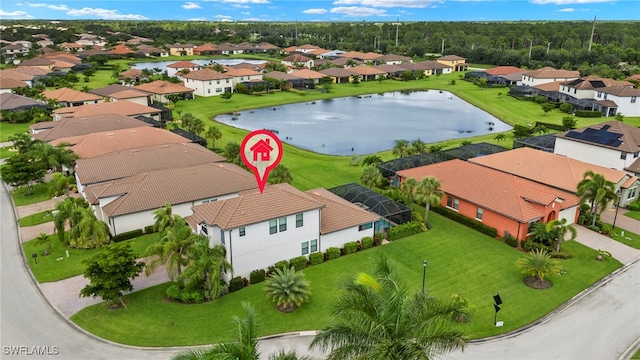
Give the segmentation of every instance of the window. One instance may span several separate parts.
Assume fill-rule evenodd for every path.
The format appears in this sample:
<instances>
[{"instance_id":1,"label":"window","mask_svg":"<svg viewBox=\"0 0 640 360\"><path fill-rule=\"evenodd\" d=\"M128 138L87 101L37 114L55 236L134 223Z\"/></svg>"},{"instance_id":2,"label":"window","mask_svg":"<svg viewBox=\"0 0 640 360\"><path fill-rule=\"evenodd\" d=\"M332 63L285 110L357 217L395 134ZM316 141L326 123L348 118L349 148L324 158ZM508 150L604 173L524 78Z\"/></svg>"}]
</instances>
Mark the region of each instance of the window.
<instances>
[{"instance_id":1,"label":"window","mask_svg":"<svg viewBox=\"0 0 640 360\"><path fill-rule=\"evenodd\" d=\"M318 251L318 248L317 239L311 241L310 246L311 247L310 252L313 253Z\"/></svg>"},{"instance_id":2,"label":"window","mask_svg":"<svg viewBox=\"0 0 640 360\"><path fill-rule=\"evenodd\" d=\"M270 220L269 223L269 234L273 234L277 233L277 220Z\"/></svg>"},{"instance_id":3,"label":"window","mask_svg":"<svg viewBox=\"0 0 640 360\"><path fill-rule=\"evenodd\" d=\"M301 246L301 254L303 255L307 255L309 252L309 242L303 242Z\"/></svg>"},{"instance_id":4,"label":"window","mask_svg":"<svg viewBox=\"0 0 640 360\"><path fill-rule=\"evenodd\" d=\"M209 93L211 93L211 89L207 89L207 93L211 94Z\"/></svg>"},{"instance_id":5,"label":"window","mask_svg":"<svg viewBox=\"0 0 640 360\"><path fill-rule=\"evenodd\" d=\"M597 92L597 96L598 98L602 97L602 92Z\"/></svg>"},{"instance_id":6,"label":"window","mask_svg":"<svg viewBox=\"0 0 640 360\"><path fill-rule=\"evenodd\" d=\"M458 199L454 199L453 202L453 208L456 210L460 209L459 208L459 201Z\"/></svg>"},{"instance_id":7,"label":"window","mask_svg":"<svg viewBox=\"0 0 640 360\"><path fill-rule=\"evenodd\" d=\"M359 226L359 231L361 231L372 228L372 223L366 223L368 224L363 224Z\"/></svg>"},{"instance_id":8,"label":"window","mask_svg":"<svg viewBox=\"0 0 640 360\"><path fill-rule=\"evenodd\" d=\"M453 198L451 196L447 196L447 207L453 207Z\"/></svg>"},{"instance_id":9,"label":"window","mask_svg":"<svg viewBox=\"0 0 640 360\"><path fill-rule=\"evenodd\" d=\"M287 230L286 217L283 217L279 219L279 231L282 232Z\"/></svg>"},{"instance_id":10,"label":"window","mask_svg":"<svg viewBox=\"0 0 640 360\"><path fill-rule=\"evenodd\" d=\"M209 81L209 85L212 85L212 81Z\"/></svg>"},{"instance_id":11,"label":"window","mask_svg":"<svg viewBox=\"0 0 640 360\"><path fill-rule=\"evenodd\" d=\"M477 209L476 215L476 219L481 220L482 220L483 214L483 209L479 207Z\"/></svg>"},{"instance_id":12,"label":"window","mask_svg":"<svg viewBox=\"0 0 640 360\"><path fill-rule=\"evenodd\" d=\"M631 99L631 103L636 103L636 98L638 97L632 96Z\"/></svg>"},{"instance_id":13,"label":"window","mask_svg":"<svg viewBox=\"0 0 640 360\"><path fill-rule=\"evenodd\" d=\"M635 198L636 194L636 192L637 188L631 188L630 190L629 188L627 199L630 199Z\"/></svg>"},{"instance_id":14,"label":"window","mask_svg":"<svg viewBox=\"0 0 640 360\"><path fill-rule=\"evenodd\" d=\"M578 93L577 92L577 89L574 89L574 94Z\"/></svg>"},{"instance_id":15,"label":"window","mask_svg":"<svg viewBox=\"0 0 640 360\"><path fill-rule=\"evenodd\" d=\"M296 214L296 228L302 227L303 225L303 215L301 212L300 214Z\"/></svg>"},{"instance_id":16,"label":"window","mask_svg":"<svg viewBox=\"0 0 640 360\"><path fill-rule=\"evenodd\" d=\"M245 227L240 227L239 230L239 236L242 237L246 235L246 232Z\"/></svg>"},{"instance_id":17,"label":"window","mask_svg":"<svg viewBox=\"0 0 640 360\"><path fill-rule=\"evenodd\" d=\"M627 158L627 153L625 152L621 152L620 159L622 160L626 160Z\"/></svg>"},{"instance_id":18,"label":"window","mask_svg":"<svg viewBox=\"0 0 640 360\"><path fill-rule=\"evenodd\" d=\"M202 225L200 229L201 234L202 234L206 236L208 235L208 227L206 225Z\"/></svg>"},{"instance_id":19,"label":"window","mask_svg":"<svg viewBox=\"0 0 640 360\"><path fill-rule=\"evenodd\" d=\"M640 154L640 153L637 152L633 154L634 159L635 158L638 158Z\"/></svg>"},{"instance_id":20,"label":"window","mask_svg":"<svg viewBox=\"0 0 640 360\"><path fill-rule=\"evenodd\" d=\"M222 92L222 88L216 88L216 93L221 93Z\"/></svg>"},{"instance_id":21,"label":"window","mask_svg":"<svg viewBox=\"0 0 640 360\"><path fill-rule=\"evenodd\" d=\"M220 80L218 80L217 79L216 84L220 84Z\"/></svg>"}]
</instances>

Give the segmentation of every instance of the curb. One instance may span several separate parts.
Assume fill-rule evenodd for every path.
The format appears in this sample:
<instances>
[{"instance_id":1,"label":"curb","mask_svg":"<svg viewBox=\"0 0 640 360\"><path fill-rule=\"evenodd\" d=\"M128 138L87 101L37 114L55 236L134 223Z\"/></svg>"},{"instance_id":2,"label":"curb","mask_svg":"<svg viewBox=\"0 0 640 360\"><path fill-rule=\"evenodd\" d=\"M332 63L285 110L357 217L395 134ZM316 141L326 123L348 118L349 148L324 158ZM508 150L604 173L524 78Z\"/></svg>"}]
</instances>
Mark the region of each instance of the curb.
<instances>
[{"instance_id":1,"label":"curb","mask_svg":"<svg viewBox=\"0 0 640 360\"><path fill-rule=\"evenodd\" d=\"M640 337L634 341L618 358L618 360L627 360L631 358L635 351L640 350Z\"/></svg>"}]
</instances>

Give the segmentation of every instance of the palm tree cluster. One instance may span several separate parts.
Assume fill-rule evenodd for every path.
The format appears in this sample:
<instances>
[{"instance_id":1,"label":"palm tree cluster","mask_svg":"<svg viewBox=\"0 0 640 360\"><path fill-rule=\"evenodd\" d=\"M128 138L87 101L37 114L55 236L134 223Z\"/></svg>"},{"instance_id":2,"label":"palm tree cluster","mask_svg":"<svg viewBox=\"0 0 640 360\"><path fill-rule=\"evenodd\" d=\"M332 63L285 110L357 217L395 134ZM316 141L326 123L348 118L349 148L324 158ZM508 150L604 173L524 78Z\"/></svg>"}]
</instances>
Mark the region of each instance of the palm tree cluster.
<instances>
[{"instance_id":1,"label":"palm tree cluster","mask_svg":"<svg viewBox=\"0 0 640 360\"><path fill-rule=\"evenodd\" d=\"M108 226L105 222L97 219L93 211L87 202L81 198L67 198L56 205L53 216L54 226L54 231L57 235L61 243L67 246L84 249L96 248L107 244L112 240ZM70 229L67 238L65 230Z\"/></svg>"},{"instance_id":2,"label":"palm tree cluster","mask_svg":"<svg viewBox=\"0 0 640 360\"><path fill-rule=\"evenodd\" d=\"M226 259L226 248L220 244L210 248L208 238L202 235L194 233L190 227L183 218L172 213L172 206L166 203L163 207L154 211L155 222L154 226L158 234L158 239L145 250L145 256L151 257L146 264L145 271L148 276L159 264L166 264L167 273L171 281L176 282L179 288L189 290L204 289L205 297L210 299L219 297L223 292L221 280L223 273L231 270L231 266Z\"/></svg>"},{"instance_id":3,"label":"palm tree cluster","mask_svg":"<svg viewBox=\"0 0 640 360\"><path fill-rule=\"evenodd\" d=\"M425 223L428 227L428 216L430 207L439 205L444 194L444 193L441 189L441 183L436 178L428 176L424 178L419 182L412 178L407 179L402 185L401 189L406 204L410 206L415 202L419 204L423 204L425 207L425 214L424 219Z\"/></svg>"},{"instance_id":4,"label":"palm tree cluster","mask_svg":"<svg viewBox=\"0 0 640 360\"><path fill-rule=\"evenodd\" d=\"M394 147L392 151L392 154L398 157L402 157L420 154L427 153L429 150L426 144L419 138L411 142L404 140L396 140Z\"/></svg>"},{"instance_id":5,"label":"palm tree cluster","mask_svg":"<svg viewBox=\"0 0 640 360\"><path fill-rule=\"evenodd\" d=\"M592 225L596 225L597 217L605 210L609 203L618 201L618 195L616 192L614 183L606 179L604 175L588 170L583 176L583 180L578 183L576 195L580 197L581 203L588 203L590 206L590 210Z\"/></svg>"}]
</instances>

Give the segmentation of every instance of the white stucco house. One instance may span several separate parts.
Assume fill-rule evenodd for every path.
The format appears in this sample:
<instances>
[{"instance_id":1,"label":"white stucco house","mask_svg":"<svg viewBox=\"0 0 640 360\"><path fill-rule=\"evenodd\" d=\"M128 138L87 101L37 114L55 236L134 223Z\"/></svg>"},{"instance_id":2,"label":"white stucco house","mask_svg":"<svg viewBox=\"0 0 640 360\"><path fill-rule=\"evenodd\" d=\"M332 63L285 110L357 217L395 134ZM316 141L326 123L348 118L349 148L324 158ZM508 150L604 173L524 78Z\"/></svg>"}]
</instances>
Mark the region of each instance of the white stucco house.
<instances>
[{"instance_id":1,"label":"white stucco house","mask_svg":"<svg viewBox=\"0 0 640 360\"><path fill-rule=\"evenodd\" d=\"M609 100L614 102L617 106L617 113L620 113L626 116L640 116L640 89L634 88L630 86L613 86L611 87L607 87L596 92L595 99L598 100Z\"/></svg>"},{"instance_id":2,"label":"white stucco house","mask_svg":"<svg viewBox=\"0 0 640 360\"><path fill-rule=\"evenodd\" d=\"M522 85L533 86L559 81L567 81L577 79L580 77L578 70L561 70L555 69L551 67L544 67L539 69L523 73L522 81Z\"/></svg>"},{"instance_id":3,"label":"white stucco house","mask_svg":"<svg viewBox=\"0 0 640 360\"><path fill-rule=\"evenodd\" d=\"M231 278L238 276L248 277L252 270L265 269L279 261L325 251L330 247L341 247L346 242L357 241L366 236L373 236L373 223L380 217L357 207L323 189L319 189L302 192L287 184L268 185L262 194L256 189L242 192L239 196L225 200L194 206L192 216L185 218L195 231L210 238L210 246L223 245L227 251L227 259L232 266Z\"/></svg>"},{"instance_id":4,"label":"white stucco house","mask_svg":"<svg viewBox=\"0 0 640 360\"><path fill-rule=\"evenodd\" d=\"M190 72L182 76L184 80L184 84L186 87L194 90L194 95L205 97L216 96L223 94L225 92L233 92L233 81L234 77L225 73L218 72L208 68Z\"/></svg>"}]
</instances>

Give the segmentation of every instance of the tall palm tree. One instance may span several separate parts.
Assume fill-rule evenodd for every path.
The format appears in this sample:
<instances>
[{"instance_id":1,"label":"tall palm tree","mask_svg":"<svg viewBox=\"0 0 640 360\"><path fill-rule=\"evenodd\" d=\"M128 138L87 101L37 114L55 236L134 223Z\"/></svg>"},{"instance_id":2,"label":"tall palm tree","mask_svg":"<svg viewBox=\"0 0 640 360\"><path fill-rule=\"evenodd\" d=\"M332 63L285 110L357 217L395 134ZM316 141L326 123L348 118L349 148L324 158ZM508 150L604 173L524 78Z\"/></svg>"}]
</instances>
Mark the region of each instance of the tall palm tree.
<instances>
[{"instance_id":1,"label":"tall palm tree","mask_svg":"<svg viewBox=\"0 0 640 360\"><path fill-rule=\"evenodd\" d=\"M222 133L221 132L217 127L213 126L209 126L204 135L205 137L206 138L211 139L212 143L212 149L215 149L215 142L221 138L222 137Z\"/></svg>"},{"instance_id":2,"label":"tall palm tree","mask_svg":"<svg viewBox=\"0 0 640 360\"><path fill-rule=\"evenodd\" d=\"M233 341L214 345L212 348L204 350L199 349L183 351L172 357L173 360L227 359L230 360L257 360L259 357L258 343L259 345L258 332L255 311L249 304L242 302L242 306L245 312L245 318L241 319L236 316L233 317L234 327L237 331L237 338Z\"/></svg>"},{"instance_id":3,"label":"tall palm tree","mask_svg":"<svg viewBox=\"0 0 640 360\"><path fill-rule=\"evenodd\" d=\"M399 157L404 157L407 153L410 146L408 141L406 140L396 140L395 143L394 147L392 151L392 154Z\"/></svg>"},{"instance_id":4,"label":"tall palm tree","mask_svg":"<svg viewBox=\"0 0 640 360\"><path fill-rule=\"evenodd\" d=\"M422 179L418 184L415 189L415 197L416 201L420 202L425 204L425 215L424 219L426 225L429 211L431 206L435 206L440 203L444 193L441 189L441 183L433 177L429 176Z\"/></svg>"},{"instance_id":5,"label":"tall palm tree","mask_svg":"<svg viewBox=\"0 0 640 360\"><path fill-rule=\"evenodd\" d=\"M411 142L412 152L416 154L420 154L428 152L427 151L427 145L419 138Z\"/></svg>"},{"instance_id":6,"label":"tall palm tree","mask_svg":"<svg viewBox=\"0 0 640 360\"><path fill-rule=\"evenodd\" d=\"M562 242L566 240L565 239L567 233L570 233L571 237L569 240L574 240L577 236L577 231L572 225L568 224L566 218L563 218L559 220L558 219L548 222L546 226L547 232L553 232L557 237L557 250L559 253Z\"/></svg>"},{"instance_id":7,"label":"tall palm tree","mask_svg":"<svg viewBox=\"0 0 640 360\"><path fill-rule=\"evenodd\" d=\"M360 181L371 189L374 185L375 186L379 185L383 179L379 169L375 166L371 165L364 168L363 172L360 178Z\"/></svg>"},{"instance_id":8,"label":"tall palm tree","mask_svg":"<svg viewBox=\"0 0 640 360\"><path fill-rule=\"evenodd\" d=\"M81 220L84 212L81 210L90 206L83 198L66 198L64 201L57 203L53 216L54 226L54 232L58 237L61 243L65 245L68 245L70 239L67 239L65 235L65 230L68 226L69 230L77 225Z\"/></svg>"},{"instance_id":9,"label":"tall palm tree","mask_svg":"<svg viewBox=\"0 0 640 360\"><path fill-rule=\"evenodd\" d=\"M42 245L44 249L44 256L50 255L49 254L49 250L51 246L51 241L50 237L46 234L42 232L40 232L38 236L38 237L35 238L35 243L39 245Z\"/></svg>"},{"instance_id":10,"label":"tall palm tree","mask_svg":"<svg viewBox=\"0 0 640 360\"><path fill-rule=\"evenodd\" d=\"M280 349L277 353L270 354L268 358L268 360L313 360L314 358L310 356L306 356L298 355L296 351L295 350L285 351L284 349Z\"/></svg>"},{"instance_id":11,"label":"tall palm tree","mask_svg":"<svg viewBox=\"0 0 640 360\"><path fill-rule=\"evenodd\" d=\"M304 279L304 273L300 271L296 272L294 268L277 268L274 274L265 280L265 285L263 289L269 299L276 304L276 308L283 312L290 312L295 310L303 303L308 301L311 292L309 282Z\"/></svg>"},{"instance_id":12,"label":"tall palm tree","mask_svg":"<svg viewBox=\"0 0 640 360\"><path fill-rule=\"evenodd\" d=\"M166 228L164 232L160 233L158 240L147 247L143 255L151 257L150 261L146 262L145 271L148 276L159 264L167 264L167 274L172 281L179 279L182 272L182 268L187 264L187 255L194 244L197 235L193 233L190 227L182 217L176 216L175 223L170 227Z\"/></svg>"},{"instance_id":13,"label":"tall palm tree","mask_svg":"<svg viewBox=\"0 0 640 360\"><path fill-rule=\"evenodd\" d=\"M503 133L498 133L494 138L495 141L499 144L506 139L506 135Z\"/></svg>"},{"instance_id":14,"label":"tall palm tree","mask_svg":"<svg viewBox=\"0 0 640 360\"><path fill-rule=\"evenodd\" d=\"M110 232L107 223L97 219L91 208L82 207L77 210L78 212L79 220L71 228L69 232L69 245L75 248L86 249L97 248L103 245L108 244L111 240Z\"/></svg>"},{"instance_id":15,"label":"tall palm tree","mask_svg":"<svg viewBox=\"0 0 640 360\"><path fill-rule=\"evenodd\" d=\"M429 296L418 290L411 293L403 282L396 266L383 255L377 257L374 275L362 273L343 284L341 293L334 299L332 312L333 324L318 333L309 347L331 352L327 359L430 359L456 349L463 349L465 345L463 334L457 328L452 315L457 310L454 302L446 303Z\"/></svg>"},{"instance_id":16,"label":"tall palm tree","mask_svg":"<svg viewBox=\"0 0 640 360\"><path fill-rule=\"evenodd\" d=\"M418 182L413 178L408 178L402 185L401 190L406 200L406 205L410 207L413 204L416 187L418 186Z\"/></svg>"},{"instance_id":17,"label":"tall palm tree","mask_svg":"<svg viewBox=\"0 0 640 360\"><path fill-rule=\"evenodd\" d=\"M170 203L165 203L165 205L157 210L153 211L155 223L154 221L154 228L157 232L162 233L166 229L173 226L176 222L177 216L172 213L172 207Z\"/></svg>"},{"instance_id":18,"label":"tall palm tree","mask_svg":"<svg viewBox=\"0 0 640 360\"><path fill-rule=\"evenodd\" d=\"M212 299L218 298L221 293L221 285L220 281L223 273L231 270L231 265L226 259L226 248L222 245L217 245L212 248L209 245L209 239L201 235L196 235L193 246L188 253L188 260L189 262L179 278L185 282L186 287L204 282L205 289L209 292Z\"/></svg>"},{"instance_id":19,"label":"tall palm tree","mask_svg":"<svg viewBox=\"0 0 640 360\"><path fill-rule=\"evenodd\" d=\"M615 189L615 185L613 182L609 181L602 175L589 170L583 176L583 180L578 183L577 188L577 196L579 196L582 203L589 202L591 203L591 212L593 216L592 225L595 225L597 215L602 213L605 209L608 203L612 201L616 202L618 198Z\"/></svg>"},{"instance_id":20,"label":"tall palm tree","mask_svg":"<svg viewBox=\"0 0 640 360\"><path fill-rule=\"evenodd\" d=\"M539 280L542 281L550 274L560 271L561 269L560 265L550 257L548 253L544 250L538 249L524 256L516 261L516 266L521 269L522 274L523 273L529 274Z\"/></svg>"},{"instance_id":21,"label":"tall palm tree","mask_svg":"<svg viewBox=\"0 0 640 360\"><path fill-rule=\"evenodd\" d=\"M69 178L69 177L59 172L57 172L52 175L51 181L49 183L50 195L55 196L59 196L64 193L68 199L69 197L69 192L71 188L72 184L75 184Z\"/></svg>"}]
</instances>

